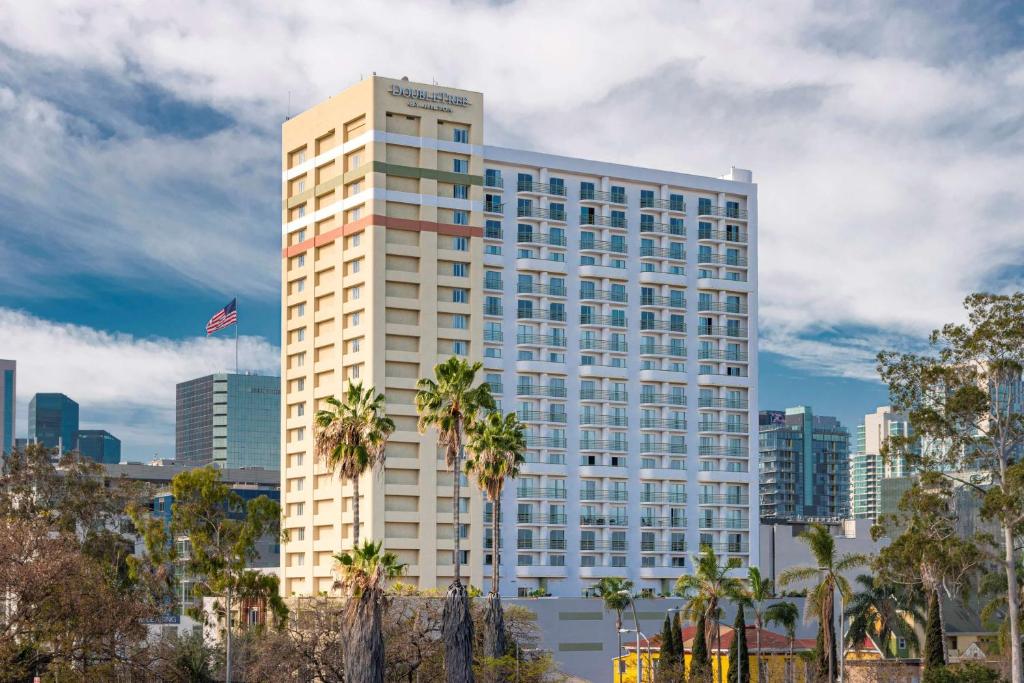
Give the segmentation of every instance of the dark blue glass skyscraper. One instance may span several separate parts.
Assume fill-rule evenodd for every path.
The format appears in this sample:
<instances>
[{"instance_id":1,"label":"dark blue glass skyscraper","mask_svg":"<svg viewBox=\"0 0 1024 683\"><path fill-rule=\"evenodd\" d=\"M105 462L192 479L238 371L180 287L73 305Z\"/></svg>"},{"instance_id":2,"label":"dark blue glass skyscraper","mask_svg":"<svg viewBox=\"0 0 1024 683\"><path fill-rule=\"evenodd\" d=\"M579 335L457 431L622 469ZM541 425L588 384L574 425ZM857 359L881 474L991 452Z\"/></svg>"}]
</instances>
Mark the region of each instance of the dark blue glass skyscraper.
<instances>
[{"instance_id":1,"label":"dark blue glass skyscraper","mask_svg":"<svg viewBox=\"0 0 1024 683\"><path fill-rule=\"evenodd\" d=\"M0 454L5 454L11 452L15 445L16 401L16 362L12 360L0 360Z\"/></svg>"},{"instance_id":2,"label":"dark blue glass skyscraper","mask_svg":"<svg viewBox=\"0 0 1024 683\"><path fill-rule=\"evenodd\" d=\"M77 436L77 449L82 455L100 463L111 464L119 464L121 457L121 441L105 430L79 430Z\"/></svg>"},{"instance_id":3,"label":"dark blue glass skyscraper","mask_svg":"<svg viewBox=\"0 0 1024 683\"><path fill-rule=\"evenodd\" d=\"M63 393L37 393L31 400L29 405L28 432L29 442L37 442L48 448L56 448L59 444L64 452L75 448L76 438L79 427L79 405Z\"/></svg>"}]
</instances>

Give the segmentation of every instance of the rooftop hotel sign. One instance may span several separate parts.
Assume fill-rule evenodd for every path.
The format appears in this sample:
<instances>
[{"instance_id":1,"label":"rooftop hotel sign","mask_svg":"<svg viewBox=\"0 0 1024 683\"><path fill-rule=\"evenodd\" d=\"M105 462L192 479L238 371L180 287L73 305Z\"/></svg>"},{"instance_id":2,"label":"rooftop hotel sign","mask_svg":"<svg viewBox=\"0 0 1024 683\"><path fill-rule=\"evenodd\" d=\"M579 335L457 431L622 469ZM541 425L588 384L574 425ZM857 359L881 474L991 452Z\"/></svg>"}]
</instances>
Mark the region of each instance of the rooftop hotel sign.
<instances>
[{"instance_id":1,"label":"rooftop hotel sign","mask_svg":"<svg viewBox=\"0 0 1024 683\"><path fill-rule=\"evenodd\" d=\"M446 112L452 112L452 106L465 107L471 104L470 98L464 96L451 94L443 91L430 91L423 89L408 87L393 83L389 91L392 96L407 98L407 106Z\"/></svg>"}]
</instances>

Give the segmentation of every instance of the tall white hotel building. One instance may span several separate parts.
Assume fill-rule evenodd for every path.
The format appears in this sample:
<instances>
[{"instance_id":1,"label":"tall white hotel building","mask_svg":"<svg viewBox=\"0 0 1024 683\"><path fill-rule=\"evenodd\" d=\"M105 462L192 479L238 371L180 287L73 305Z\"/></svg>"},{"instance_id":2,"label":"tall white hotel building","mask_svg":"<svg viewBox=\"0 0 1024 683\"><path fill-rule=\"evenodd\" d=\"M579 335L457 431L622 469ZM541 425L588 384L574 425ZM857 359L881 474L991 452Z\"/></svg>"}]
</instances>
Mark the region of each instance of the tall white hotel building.
<instances>
[{"instance_id":1,"label":"tall white hotel building","mask_svg":"<svg viewBox=\"0 0 1024 683\"><path fill-rule=\"evenodd\" d=\"M415 381L452 354L484 362L484 375L504 411L516 410L528 429L528 450L520 478L508 482L501 504L501 593L520 596L538 590L557 596L580 596L605 575L631 578L639 591L668 592L704 543L723 556L757 562L757 198L750 172L734 168L721 179L484 145L482 93L374 76L293 118L283 126L282 373L282 502L290 540L281 551L284 594L307 595L331 588L333 554L352 545L351 491L313 461L312 417L324 396L341 394L344 381L357 377L383 391L398 428L389 444L385 471L361 481L361 536L380 538L410 566L407 580L424 588L446 585L452 575L452 535L459 533L470 582L483 586L496 559L488 521L493 511L473 486L464 487L462 529L452 529L451 478L436 447L436 435L416 432Z\"/></svg>"}]
</instances>

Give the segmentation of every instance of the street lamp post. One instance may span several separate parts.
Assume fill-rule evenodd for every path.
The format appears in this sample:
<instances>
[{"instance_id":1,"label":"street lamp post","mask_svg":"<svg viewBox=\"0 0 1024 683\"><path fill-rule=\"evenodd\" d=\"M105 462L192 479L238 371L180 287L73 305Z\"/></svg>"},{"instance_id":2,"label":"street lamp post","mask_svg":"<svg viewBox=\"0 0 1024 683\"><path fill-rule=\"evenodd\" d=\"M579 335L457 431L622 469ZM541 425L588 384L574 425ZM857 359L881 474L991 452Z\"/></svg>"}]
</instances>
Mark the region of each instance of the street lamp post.
<instances>
[{"instance_id":1,"label":"street lamp post","mask_svg":"<svg viewBox=\"0 0 1024 683\"><path fill-rule=\"evenodd\" d=\"M639 628L638 616L635 607L635 601L628 590L621 590L617 593L628 598L634 620L636 637L637 677L637 683L643 683L640 646L640 642L641 632Z\"/></svg>"}]
</instances>

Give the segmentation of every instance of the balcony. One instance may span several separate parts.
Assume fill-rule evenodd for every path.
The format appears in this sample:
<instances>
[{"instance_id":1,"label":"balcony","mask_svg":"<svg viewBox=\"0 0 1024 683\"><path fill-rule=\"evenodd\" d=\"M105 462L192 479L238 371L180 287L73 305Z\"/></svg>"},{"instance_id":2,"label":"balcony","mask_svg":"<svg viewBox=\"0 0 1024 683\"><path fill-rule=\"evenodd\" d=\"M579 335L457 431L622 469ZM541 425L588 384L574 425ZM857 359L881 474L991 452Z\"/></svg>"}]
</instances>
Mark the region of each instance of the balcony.
<instances>
[{"instance_id":1,"label":"balcony","mask_svg":"<svg viewBox=\"0 0 1024 683\"><path fill-rule=\"evenodd\" d=\"M613 391L580 389L580 400L592 400L618 402L626 402L628 399L628 392L624 391Z\"/></svg>"},{"instance_id":2,"label":"balcony","mask_svg":"<svg viewBox=\"0 0 1024 683\"><path fill-rule=\"evenodd\" d=\"M499 202L485 201L484 204L484 212L491 213L503 213L504 209L504 204Z\"/></svg>"},{"instance_id":3,"label":"balcony","mask_svg":"<svg viewBox=\"0 0 1024 683\"><path fill-rule=\"evenodd\" d=\"M533 218L566 222L566 212L562 209L547 209L531 206L523 206L521 205L517 207L517 217L526 218Z\"/></svg>"},{"instance_id":4,"label":"balcony","mask_svg":"<svg viewBox=\"0 0 1024 683\"><path fill-rule=\"evenodd\" d=\"M503 282L500 278L486 278L484 284L484 290L503 291L504 287Z\"/></svg>"},{"instance_id":5,"label":"balcony","mask_svg":"<svg viewBox=\"0 0 1024 683\"><path fill-rule=\"evenodd\" d=\"M748 401L743 399L702 398L698 398L698 407L703 408L719 408L739 410L748 410Z\"/></svg>"},{"instance_id":6,"label":"balcony","mask_svg":"<svg viewBox=\"0 0 1024 683\"><path fill-rule=\"evenodd\" d=\"M580 325L586 325L607 326L625 328L627 325L627 321L624 317L620 318L613 316L607 316L581 313L579 319Z\"/></svg>"},{"instance_id":7,"label":"balcony","mask_svg":"<svg viewBox=\"0 0 1024 683\"><path fill-rule=\"evenodd\" d=\"M702 336L722 336L738 338L747 338L747 328L743 327L714 325L698 325L698 334Z\"/></svg>"},{"instance_id":8,"label":"balcony","mask_svg":"<svg viewBox=\"0 0 1024 683\"><path fill-rule=\"evenodd\" d=\"M503 394L503 382L485 382L484 384L488 385L492 394Z\"/></svg>"},{"instance_id":9,"label":"balcony","mask_svg":"<svg viewBox=\"0 0 1024 683\"><path fill-rule=\"evenodd\" d=\"M601 526L624 527L628 524L627 517L623 515L598 515L580 514L580 526ZM581 550L595 550L597 541L589 541L581 540ZM589 543L591 547L587 547Z\"/></svg>"},{"instance_id":10,"label":"balcony","mask_svg":"<svg viewBox=\"0 0 1024 683\"><path fill-rule=\"evenodd\" d=\"M683 430L687 430L687 423L685 419L664 418L641 418L641 423L640 425L642 429L658 429Z\"/></svg>"},{"instance_id":11,"label":"balcony","mask_svg":"<svg viewBox=\"0 0 1024 683\"><path fill-rule=\"evenodd\" d=\"M596 450L609 452L624 453L628 451L628 444L624 441L603 440L585 439L579 440L579 450Z\"/></svg>"},{"instance_id":12,"label":"balcony","mask_svg":"<svg viewBox=\"0 0 1024 683\"><path fill-rule=\"evenodd\" d=\"M615 352L627 352L627 342L623 341L612 341L589 338L580 339L580 350L595 350Z\"/></svg>"},{"instance_id":13,"label":"balcony","mask_svg":"<svg viewBox=\"0 0 1024 683\"><path fill-rule=\"evenodd\" d=\"M527 435L525 438L527 448L552 448L563 449L567 448L567 440L565 437L547 436L543 437L539 436Z\"/></svg>"},{"instance_id":14,"label":"balcony","mask_svg":"<svg viewBox=\"0 0 1024 683\"><path fill-rule=\"evenodd\" d=\"M710 548L717 553L736 554L749 554L749 543L741 542L736 543L732 542L720 543L701 543L700 546L702 549L706 547Z\"/></svg>"},{"instance_id":15,"label":"balcony","mask_svg":"<svg viewBox=\"0 0 1024 683\"><path fill-rule=\"evenodd\" d=\"M503 239L503 231L501 227L495 226L486 226L485 228L484 237L488 239L495 239L499 240Z\"/></svg>"},{"instance_id":16,"label":"balcony","mask_svg":"<svg viewBox=\"0 0 1024 683\"><path fill-rule=\"evenodd\" d=\"M541 385L527 385L519 384L516 389L517 396L529 396L546 397L565 398L567 394L565 386Z\"/></svg>"},{"instance_id":17,"label":"balcony","mask_svg":"<svg viewBox=\"0 0 1024 683\"><path fill-rule=\"evenodd\" d=\"M684 321L658 320L645 317L641 317L640 326L640 330L657 330L684 333L686 332L686 326Z\"/></svg>"},{"instance_id":18,"label":"balcony","mask_svg":"<svg viewBox=\"0 0 1024 683\"><path fill-rule=\"evenodd\" d=\"M698 302L698 311L701 311L738 314L747 314L748 310L746 304L738 303L716 302Z\"/></svg>"},{"instance_id":19,"label":"balcony","mask_svg":"<svg viewBox=\"0 0 1024 683\"><path fill-rule=\"evenodd\" d=\"M686 528L687 522L685 517L677 516L647 516L641 515L641 527L652 528Z\"/></svg>"},{"instance_id":20,"label":"balcony","mask_svg":"<svg viewBox=\"0 0 1024 683\"><path fill-rule=\"evenodd\" d=\"M699 456L704 457L732 457L745 458L749 457L749 451L746 447L736 448L721 446L699 446Z\"/></svg>"},{"instance_id":21,"label":"balcony","mask_svg":"<svg viewBox=\"0 0 1024 683\"><path fill-rule=\"evenodd\" d=\"M698 423L698 431L707 432L720 432L744 434L749 433L749 425L745 423L733 422L707 421L702 421Z\"/></svg>"},{"instance_id":22,"label":"balcony","mask_svg":"<svg viewBox=\"0 0 1024 683\"><path fill-rule=\"evenodd\" d=\"M503 342L503 332L499 330L484 330L484 341L491 342Z\"/></svg>"},{"instance_id":23,"label":"balcony","mask_svg":"<svg viewBox=\"0 0 1024 683\"><path fill-rule=\"evenodd\" d=\"M579 247L580 251L592 251L605 253L622 254L627 254L627 248L624 243L618 244L609 241L605 241L588 239L581 239Z\"/></svg>"},{"instance_id":24,"label":"balcony","mask_svg":"<svg viewBox=\"0 0 1024 683\"><path fill-rule=\"evenodd\" d=\"M566 247L566 239L564 235L554 235L530 231L530 232L521 231L517 233L517 243L522 244L543 244L562 247Z\"/></svg>"},{"instance_id":25,"label":"balcony","mask_svg":"<svg viewBox=\"0 0 1024 683\"><path fill-rule=\"evenodd\" d=\"M640 246L640 257L654 257L685 261L687 256L682 249L662 248L650 246Z\"/></svg>"},{"instance_id":26,"label":"balcony","mask_svg":"<svg viewBox=\"0 0 1024 683\"><path fill-rule=\"evenodd\" d=\"M735 352L715 350L698 349L698 360L730 361L733 362L748 362L748 354L745 352Z\"/></svg>"},{"instance_id":27,"label":"balcony","mask_svg":"<svg viewBox=\"0 0 1024 683\"><path fill-rule=\"evenodd\" d=\"M706 505L706 504L721 505L739 505L744 506L749 505L749 495L745 494L699 494L699 504Z\"/></svg>"},{"instance_id":28,"label":"balcony","mask_svg":"<svg viewBox=\"0 0 1024 683\"><path fill-rule=\"evenodd\" d=\"M627 303L628 297L625 291L619 292L612 290L581 289L579 295L580 300L584 301L593 300L605 301L621 303Z\"/></svg>"},{"instance_id":29,"label":"balcony","mask_svg":"<svg viewBox=\"0 0 1024 683\"><path fill-rule=\"evenodd\" d=\"M628 492L624 490L614 489L582 489L580 492L580 501L628 501Z\"/></svg>"},{"instance_id":30,"label":"balcony","mask_svg":"<svg viewBox=\"0 0 1024 683\"><path fill-rule=\"evenodd\" d=\"M554 411L528 410L518 410L517 415L518 419L523 422L545 422L565 424L567 420L566 412Z\"/></svg>"},{"instance_id":31,"label":"balcony","mask_svg":"<svg viewBox=\"0 0 1024 683\"><path fill-rule=\"evenodd\" d=\"M534 294L563 297L567 297L567 289L563 286L553 286L534 283L521 283L517 284L517 292L521 294Z\"/></svg>"},{"instance_id":32,"label":"balcony","mask_svg":"<svg viewBox=\"0 0 1024 683\"><path fill-rule=\"evenodd\" d=\"M584 412L580 417L579 425L588 426L603 426L628 427L628 417L624 415L617 415L597 414Z\"/></svg>"},{"instance_id":33,"label":"balcony","mask_svg":"<svg viewBox=\"0 0 1024 683\"><path fill-rule=\"evenodd\" d=\"M748 236L746 232L735 229L720 230L708 228L698 228L698 240L707 240L722 241L738 243L748 243Z\"/></svg>"},{"instance_id":34,"label":"balcony","mask_svg":"<svg viewBox=\"0 0 1024 683\"><path fill-rule=\"evenodd\" d=\"M737 267L747 267L748 263L748 259L743 256L729 256L714 254L698 253L698 264L706 264L721 265Z\"/></svg>"},{"instance_id":35,"label":"balcony","mask_svg":"<svg viewBox=\"0 0 1024 683\"><path fill-rule=\"evenodd\" d=\"M521 345L544 346L550 346L554 347L565 348L566 344L566 339L564 335L545 335L537 334L521 333L517 335L517 344Z\"/></svg>"},{"instance_id":36,"label":"balcony","mask_svg":"<svg viewBox=\"0 0 1024 683\"><path fill-rule=\"evenodd\" d=\"M623 217L604 216L595 214L584 213L579 216L579 222L581 226L590 225L601 226L624 229L627 228L627 219Z\"/></svg>"},{"instance_id":37,"label":"balcony","mask_svg":"<svg viewBox=\"0 0 1024 683\"><path fill-rule=\"evenodd\" d=\"M702 217L706 216L710 217L727 218L731 218L741 220L748 220L748 213L746 209L741 209L737 207L722 206L699 201L698 208L698 216Z\"/></svg>"},{"instance_id":38,"label":"balcony","mask_svg":"<svg viewBox=\"0 0 1024 683\"><path fill-rule=\"evenodd\" d=\"M686 309L686 302L685 298L678 296L672 296L668 297L650 294L641 294L640 306L663 307L682 309Z\"/></svg>"},{"instance_id":39,"label":"balcony","mask_svg":"<svg viewBox=\"0 0 1024 683\"><path fill-rule=\"evenodd\" d=\"M682 346L652 344L642 343L640 347L640 355L650 355L667 356L677 358L687 358L686 349Z\"/></svg>"},{"instance_id":40,"label":"balcony","mask_svg":"<svg viewBox=\"0 0 1024 683\"><path fill-rule=\"evenodd\" d=\"M640 454L656 454L685 455L687 452L686 443L659 442L645 441L640 444Z\"/></svg>"},{"instance_id":41,"label":"balcony","mask_svg":"<svg viewBox=\"0 0 1024 683\"><path fill-rule=\"evenodd\" d=\"M706 529L748 530L749 526L749 519L724 518L704 517L699 520L699 529Z\"/></svg>"},{"instance_id":42,"label":"balcony","mask_svg":"<svg viewBox=\"0 0 1024 683\"><path fill-rule=\"evenodd\" d=\"M517 192L526 192L564 197L566 193L565 185L560 183L552 184L548 184L531 181L521 180L517 180Z\"/></svg>"},{"instance_id":43,"label":"balcony","mask_svg":"<svg viewBox=\"0 0 1024 683\"><path fill-rule=\"evenodd\" d=\"M608 192L586 189L581 188L580 195L580 201L596 201L620 204L626 204L627 200L626 192Z\"/></svg>"},{"instance_id":44,"label":"balcony","mask_svg":"<svg viewBox=\"0 0 1024 683\"><path fill-rule=\"evenodd\" d=\"M493 174L485 175L484 180L484 187L490 188L503 189L504 187L503 178L501 175Z\"/></svg>"},{"instance_id":45,"label":"balcony","mask_svg":"<svg viewBox=\"0 0 1024 683\"><path fill-rule=\"evenodd\" d=\"M566 542L564 538L544 539L522 538L517 538L517 549L522 550L566 550ZM529 567L534 565L525 565Z\"/></svg>"},{"instance_id":46,"label":"balcony","mask_svg":"<svg viewBox=\"0 0 1024 683\"><path fill-rule=\"evenodd\" d=\"M641 492L640 503L672 503L685 504L687 501L687 496L685 492L671 493L663 493Z\"/></svg>"},{"instance_id":47,"label":"balcony","mask_svg":"<svg viewBox=\"0 0 1024 683\"><path fill-rule=\"evenodd\" d=\"M517 311L517 319L522 320L529 319L546 320L560 322L566 322L566 312L556 309L545 309L519 308Z\"/></svg>"},{"instance_id":48,"label":"balcony","mask_svg":"<svg viewBox=\"0 0 1024 683\"><path fill-rule=\"evenodd\" d=\"M641 552L686 552L686 545L685 541L677 541L666 543L658 543L641 540Z\"/></svg>"},{"instance_id":49,"label":"balcony","mask_svg":"<svg viewBox=\"0 0 1024 683\"><path fill-rule=\"evenodd\" d=\"M640 200L640 208L653 208L662 209L679 212L685 212L685 200L681 199L664 199L648 197L641 195Z\"/></svg>"},{"instance_id":50,"label":"balcony","mask_svg":"<svg viewBox=\"0 0 1024 683\"><path fill-rule=\"evenodd\" d=\"M659 393L641 392L640 403L643 404L667 405L686 406L686 398L684 394L671 394Z\"/></svg>"},{"instance_id":51,"label":"balcony","mask_svg":"<svg viewBox=\"0 0 1024 683\"><path fill-rule=\"evenodd\" d=\"M543 487L521 486L517 488L517 498L523 498L566 499L566 489L557 487Z\"/></svg>"},{"instance_id":52,"label":"balcony","mask_svg":"<svg viewBox=\"0 0 1024 683\"><path fill-rule=\"evenodd\" d=\"M500 304L486 304L484 308L484 314L492 316L503 316L503 306Z\"/></svg>"}]
</instances>

